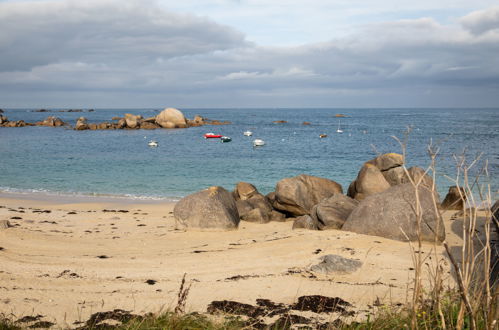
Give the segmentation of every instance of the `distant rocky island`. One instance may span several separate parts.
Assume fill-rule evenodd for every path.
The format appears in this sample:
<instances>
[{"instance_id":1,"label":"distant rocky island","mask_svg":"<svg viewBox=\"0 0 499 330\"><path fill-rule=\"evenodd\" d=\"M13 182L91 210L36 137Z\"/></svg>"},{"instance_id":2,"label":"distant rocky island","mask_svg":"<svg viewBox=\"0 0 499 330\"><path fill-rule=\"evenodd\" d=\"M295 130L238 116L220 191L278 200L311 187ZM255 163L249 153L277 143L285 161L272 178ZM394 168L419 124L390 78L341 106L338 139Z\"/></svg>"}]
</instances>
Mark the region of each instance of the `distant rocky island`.
<instances>
[{"instance_id":1,"label":"distant rocky island","mask_svg":"<svg viewBox=\"0 0 499 330\"><path fill-rule=\"evenodd\" d=\"M74 127L55 116L50 116L42 121L34 123L25 122L25 120L9 121L7 117L1 114L3 111L0 112L0 127L6 127L44 126L49 127L63 127L73 128L76 130L95 130L118 129L155 129L164 128L169 129L194 127L206 125L226 125L231 123L227 121L212 120L196 115L192 120L185 117L183 113L179 110L174 108L166 108L156 116L144 119L141 115L127 114L123 117L113 117L111 121L99 123L89 123L85 117L78 118ZM68 109L70 110L59 110L59 112L83 112L85 111L92 112L95 110ZM50 112L50 110L40 109L35 112Z\"/></svg>"}]
</instances>

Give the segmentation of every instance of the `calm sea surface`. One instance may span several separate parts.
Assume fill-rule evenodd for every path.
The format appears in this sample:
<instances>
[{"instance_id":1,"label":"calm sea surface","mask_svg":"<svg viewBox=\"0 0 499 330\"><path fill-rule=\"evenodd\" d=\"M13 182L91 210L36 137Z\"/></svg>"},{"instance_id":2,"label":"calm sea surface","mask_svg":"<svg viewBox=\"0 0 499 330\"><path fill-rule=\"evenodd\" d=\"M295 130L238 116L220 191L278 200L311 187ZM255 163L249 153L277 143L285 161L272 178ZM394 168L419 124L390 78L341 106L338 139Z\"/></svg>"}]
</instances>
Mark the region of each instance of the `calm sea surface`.
<instances>
[{"instance_id":1,"label":"calm sea surface","mask_svg":"<svg viewBox=\"0 0 499 330\"><path fill-rule=\"evenodd\" d=\"M15 128L0 128L0 192L39 192L58 194L129 196L140 198L163 198L176 199L212 185L220 185L231 190L238 181L246 181L254 184L263 194L273 191L277 180L303 173L332 179L343 185L345 191L356 176L363 162L375 157L376 153L401 152L401 147L391 136L403 137L408 125L413 128L409 137L407 165L426 167L430 162L426 148L431 140L441 146L437 161L439 193L444 194L451 183L443 174L454 177L456 173L455 155L461 155L465 149L469 162L481 153L482 161L487 160L492 192L498 192L499 185L499 109L181 109L187 117L192 119L196 113L211 119L230 120L232 125L195 127L186 129L76 131L64 128L35 127ZM78 113L54 112L39 113L26 109L3 109L9 120L39 121L50 115L57 116L73 125L78 117L85 116L89 122L110 121L113 116L122 116L126 113L140 114L145 117L155 116L159 109L97 109L93 112ZM232 143L222 143L217 139L205 140L202 135L207 132L218 133L232 137ZM266 141L265 147L254 148L251 143L256 137ZM153 138L159 142L159 148L149 148L146 143ZM242 136L245 130L253 131L253 137ZM348 118L334 118L337 113L346 114ZM287 120L287 124L274 124L275 120ZM343 134L336 133L339 124L343 130ZM328 134L328 138L320 139L318 134ZM484 165L481 161L474 169L478 170ZM302 125L306 120L312 125Z\"/></svg>"}]
</instances>

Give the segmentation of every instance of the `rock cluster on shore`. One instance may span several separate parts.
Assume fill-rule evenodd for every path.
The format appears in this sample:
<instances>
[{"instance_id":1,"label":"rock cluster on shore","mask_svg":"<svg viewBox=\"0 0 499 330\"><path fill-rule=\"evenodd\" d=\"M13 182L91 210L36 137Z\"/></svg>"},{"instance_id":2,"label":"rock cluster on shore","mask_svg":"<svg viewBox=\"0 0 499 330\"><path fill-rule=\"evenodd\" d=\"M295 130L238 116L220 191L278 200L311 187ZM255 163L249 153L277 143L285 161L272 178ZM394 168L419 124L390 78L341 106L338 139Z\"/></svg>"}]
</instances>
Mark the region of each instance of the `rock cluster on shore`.
<instances>
[{"instance_id":1,"label":"rock cluster on shore","mask_svg":"<svg viewBox=\"0 0 499 330\"><path fill-rule=\"evenodd\" d=\"M413 167L405 170L403 156L399 154L389 153L377 157L365 163L361 168L357 177L350 185L347 195L344 195L341 185L331 180L303 174L289 178L285 178L277 182L275 191L263 196L251 183L239 182L231 194L221 187L215 187L187 196L176 205L174 212L175 219L182 229L213 229L218 230L237 229L239 220L265 224L270 221L292 221L294 229L305 229L318 230L337 229L403 241L413 241L418 239L418 231L422 240L433 242L434 240L441 241L445 240L445 231L441 216L434 206L439 206L439 196L434 190L433 180L421 168ZM416 198L420 206L420 210L415 212ZM416 228L419 221L421 228ZM218 220L211 221L212 217Z\"/></svg>"},{"instance_id":2,"label":"rock cluster on shore","mask_svg":"<svg viewBox=\"0 0 499 330\"><path fill-rule=\"evenodd\" d=\"M88 123L85 117L78 118L74 127L75 130L95 130L118 129L154 129L165 128L169 129L178 128L184 128L208 125L225 125L231 123L226 121L210 120L197 115L191 120L187 119L180 110L173 108L167 108L154 117L144 118L140 115L127 114L123 117L113 117L112 122L92 123ZM0 126L7 127L41 126L54 127L58 127L62 126L71 127L70 123L65 123L59 118L51 115L41 122L33 123L28 123L23 120L13 121L9 121L6 116L0 115ZM67 110L67 112L84 112L78 110ZM42 109L36 112L47 112Z\"/></svg>"}]
</instances>

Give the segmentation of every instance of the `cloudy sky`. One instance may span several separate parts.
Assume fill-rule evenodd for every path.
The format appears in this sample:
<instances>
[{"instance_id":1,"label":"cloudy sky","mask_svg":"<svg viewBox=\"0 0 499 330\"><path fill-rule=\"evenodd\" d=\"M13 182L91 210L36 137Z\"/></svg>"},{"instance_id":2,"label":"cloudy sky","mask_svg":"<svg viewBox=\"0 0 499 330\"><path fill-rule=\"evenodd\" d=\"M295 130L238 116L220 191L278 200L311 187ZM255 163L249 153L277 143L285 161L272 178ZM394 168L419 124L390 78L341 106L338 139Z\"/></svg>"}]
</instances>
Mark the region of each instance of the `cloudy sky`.
<instances>
[{"instance_id":1,"label":"cloudy sky","mask_svg":"<svg viewBox=\"0 0 499 330\"><path fill-rule=\"evenodd\" d=\"M66 0L38 1L0 0L0 107L128 107L339 107L499 107L499 4L497 0L272 0Z\"/></svg>"}]
</instances>

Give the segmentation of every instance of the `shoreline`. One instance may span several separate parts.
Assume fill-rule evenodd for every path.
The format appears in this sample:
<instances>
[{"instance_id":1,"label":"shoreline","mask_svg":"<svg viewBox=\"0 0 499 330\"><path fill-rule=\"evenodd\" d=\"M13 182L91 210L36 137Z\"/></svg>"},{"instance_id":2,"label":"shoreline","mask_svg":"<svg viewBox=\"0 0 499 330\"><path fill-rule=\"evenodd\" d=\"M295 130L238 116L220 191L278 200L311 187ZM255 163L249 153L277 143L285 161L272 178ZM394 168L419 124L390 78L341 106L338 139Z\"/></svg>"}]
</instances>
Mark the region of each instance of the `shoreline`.
<instances>
[{"instance_id":1,"label":"shoreline","mask_svg":"<svg viewBox=\"0 0 499 330\"><path fill-rule=\"evenodd\" d=\"M183 197L167 197L145 196L124 195L102 194L69 193L63 192L37 191L24 190L16 191L0 190L0 198L34 201L65 203L111 203L134 204L145 204L168 203L176 203Z\"/></svg>"},{"instance_id":2,"label":"shoreline","mask_svg":"<svg viewBox=\"0 0 499 330\"><path fill-rule=\"evenodd\" d=\"M269 299L277 303L291 304L301 295L320 295L340 298L352 304L352 320L361 319L374 310L377 299L385 304L406 303L413 274L411 250L408 243L336 230L318 231L292 230L292 222L272 222L265 224L241 222L238 230L225 232L181 231L175 229L173 214L174 202L109 200L95 199L85 202L72 200L13 198L0 194L0 219L9 220L14 227L0 231L0 284L0 313L12 314L19 318L23 316L41 314L44 319L61 327L75 327L95 312L122 309L138 314L155 313L174 307L183 273L192 285L187 301L186 311L205 313L208 305L215 300L231 300L254 305L257 299ZM311 274L308 269L326 254L334 254L362 262L361 268L353 273L329 275ZM462 244L459 233L461 226L458 219L452 218L455 212L445 212L444 217L449 243L457 252ZM423 244L423 253L435 253L441 258L446 259L443 247ZM455 283L447 264L445 283L452 287Z\"/></svg>"}]
</instances>

